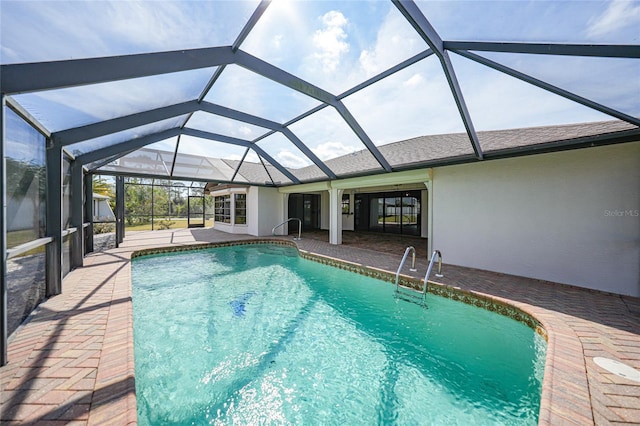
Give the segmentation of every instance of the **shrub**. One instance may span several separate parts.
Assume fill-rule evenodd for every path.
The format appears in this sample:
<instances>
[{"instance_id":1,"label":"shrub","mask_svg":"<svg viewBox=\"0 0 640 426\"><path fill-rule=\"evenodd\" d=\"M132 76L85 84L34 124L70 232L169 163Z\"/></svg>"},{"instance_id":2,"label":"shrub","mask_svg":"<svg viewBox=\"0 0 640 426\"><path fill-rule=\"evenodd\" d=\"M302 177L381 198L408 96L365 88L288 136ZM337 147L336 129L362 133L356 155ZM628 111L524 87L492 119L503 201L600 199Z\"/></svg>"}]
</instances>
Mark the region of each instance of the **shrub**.
<instances>
[{"instance_id":1,"label":"shrub","mask_svg":"<svg viewBox=\"0 0 640 426\"><path fill-rule=\"evenodd\" d=\"M93 226L94 236L95 234L99 234L110 233L115 232L115 223L94 223Z\"/></svg>"},{"instance_id":2,"label":"shrub","mask_svg":"<svg viewBox=\"0 0 640 426\"><path fill-rule=\"evenodd\" d=\"M164 230L171 229L171 226L175 224L177 222L171 221L167 219L168 220L161 220L158 222L157 223L157 229L160 230Z\"/></svg>"}]
</instances>

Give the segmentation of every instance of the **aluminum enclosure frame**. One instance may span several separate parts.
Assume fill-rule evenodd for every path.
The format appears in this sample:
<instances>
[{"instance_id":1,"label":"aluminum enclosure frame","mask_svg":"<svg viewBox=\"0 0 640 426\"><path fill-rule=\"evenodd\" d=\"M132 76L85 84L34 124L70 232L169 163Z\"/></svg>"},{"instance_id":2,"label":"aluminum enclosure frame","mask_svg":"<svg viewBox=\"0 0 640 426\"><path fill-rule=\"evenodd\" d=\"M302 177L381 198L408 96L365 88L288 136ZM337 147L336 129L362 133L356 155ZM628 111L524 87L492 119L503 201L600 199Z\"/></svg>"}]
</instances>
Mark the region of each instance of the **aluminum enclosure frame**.
<instances>
[{"instance_id":1,"label":"aluminum enclosure frame","mask_svg":"<svg viewBox=\"0 0 640 426\"><path fill-rule=\"evenodd\" d=\"M467 50L520 53L627 58L640 58L640 46L499 42L446 41L441 38L415 3L409 0L392 0L392 2L428 45L430 49L357 86L338 96L332 94L243 51L239 47L268 7L269 1L261 1L232 46L227 46L177 51L38 63L2 65L0 85L4 94L21 93L168 73L215 66L219 67L196 100L101 122L79 128L64 130L53 135L54 144L66 145L100 135L110 134L178 115L188 114L184 127L227 64L234 64L322 102L320 106L306 113L302 117L327 106L333 106L386 172L393 169L340 99L378 81L431 54L438 56L477 159L483 159L482 149L448 54L451 51L560 96L635 125L640 125L640 120L629 115L579 96L474 54ZM309 148L286 127L300 117L277 127L273 121L267 129L281 132L332 180L338 178ZM240 111L231 111L232 120L242 117L252 124L260 125L261 117L248 117ZM286 175L285 169L273 159L267 160ZM212 107L220 112L224 107Z\"/></svg>"},{"instance_id":2,"label":"aluminum enclosure frame","mask_svg":"<svg viewBox=\"0 0 640 426\"><path fill-rule=\"evenodd\" d=\"M62 163L66 146L176 117L188 116L178 127L128 140L79 154L72 162L72 225L75 229L72 266L81 266L83 254L93 248L91 224L85 229L83 221L92 222L92 175L109 162L150 144L178 136L170 179L188 179L173 175L181 134L243 147L245 152L229 183L234 182L251 149L257 154L273 185L252 181L255 186L281 186L301 183L294 174L259 146L258 142L276 133L281 133L327 176L319 180L335 180L354 176L338 176L289 126L327 107L332 107L381 167L381 171L361 172L363 176L401 170L506 158L594 146L638 141L640 129L552 142L537 146L528 146L484 152L450 58L450 52L596 111L639 127L640 119L484 57L476 52L490 52L606 58L640 58L640 45L554 43L453 41L443 40L419 7L412 0L392 0L393 4L429 48L336 95L239 49L269 6L270 0L261 0L232 45L128 55L57 61L0 65L0 174L2 189L0 219L0 249L4 254L0 270L2 285L0 289L0 366L7 363L7 271L6 108L10 109L47 138L46 171L46 235L53 240L47 244L47 296L58 294L62 288L62 243L64 232L62 228ZM436 55L475 155L429 161L419 164L392 166L343 102L345 98L431 56ZM215 71L195 99L52 133L11 95L110 82L214 67ZM321 103L283 124L203 100L232 63ZM266 133L252 140L240 139L210 131L189 128L188 124L193 114L199 111L264 128ZM117 176L119 218L124 215L122 173L102 173ZM265 159L292 183L275 183L265 165ZM86 173L82 166L98 162L97 167ZM124 235L124 225L119 223L119 243ZM160 175L139 174L146 177L168 178ZM211 181L190 176L191 181ZM83 249L86 234L87 247Z\"/></svg>"},{"instance_id":3,"label":"aluminum enclosure frame","mask_svg":"<svg viewBox=\"0 0 640 426\"><path fill-rule=\"evenodd\" d=\"M7 180L6 169L6 97L0 94L0 184L2 192L0 196L0 248L2 255L2 261L0 265L0 366L6 365L8 361L8 306L7 261L7 208L6 185Z\"/></svg>"}]
</instances>

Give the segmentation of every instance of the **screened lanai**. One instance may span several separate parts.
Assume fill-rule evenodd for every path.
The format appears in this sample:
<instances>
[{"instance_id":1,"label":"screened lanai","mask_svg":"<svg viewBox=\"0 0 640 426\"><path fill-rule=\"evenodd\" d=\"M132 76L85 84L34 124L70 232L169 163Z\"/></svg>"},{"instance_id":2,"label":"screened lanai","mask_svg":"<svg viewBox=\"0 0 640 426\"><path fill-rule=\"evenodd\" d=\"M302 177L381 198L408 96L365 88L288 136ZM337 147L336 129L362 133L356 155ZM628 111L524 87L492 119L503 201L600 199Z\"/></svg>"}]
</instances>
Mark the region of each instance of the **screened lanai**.
<instances>
[{"instance_id":1,"label":"screened lanai","mask_svg":"<svg viewBox=\"0 0 640 426\"><path fill-rule=\"evenodd\" d=\"M63 277L70 269L81 266L84 253L90 249L92 174L115 175L120 202L124 176L277 187L458 163L468 163L561 150L634 141L640 136L640 48L638 41L639 3L623 1L564 2L280 1L95 2L3 1L0 5L1 34L0 73L2 140L2 277L2 364L6 363L7 332L7 270L27 253L36 257L35 282L41 282L41 298L61 293Z\"/></svg>"}]
</instances>

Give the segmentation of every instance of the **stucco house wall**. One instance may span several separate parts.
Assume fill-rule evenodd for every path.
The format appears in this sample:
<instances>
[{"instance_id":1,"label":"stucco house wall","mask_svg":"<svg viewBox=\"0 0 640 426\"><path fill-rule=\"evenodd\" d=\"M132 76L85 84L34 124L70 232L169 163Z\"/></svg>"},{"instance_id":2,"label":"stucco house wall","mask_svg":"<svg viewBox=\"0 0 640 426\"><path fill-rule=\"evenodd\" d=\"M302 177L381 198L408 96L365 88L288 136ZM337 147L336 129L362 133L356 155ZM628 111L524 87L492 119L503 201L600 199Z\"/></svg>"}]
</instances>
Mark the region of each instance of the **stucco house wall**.
<instances>
[{"instance_id":1,"label":"stucco house wall","mask_svg":"<svg viewBox=\"0 0 640 426\"><path fill-rule=\"evenodd\" d=\"M246 201L247 205L246 214L246 224L225 223L216 221L214 227L218 230L225 232L236 234L246 234L256 236L267 236L271 235L272 228L281 222L284 209L284 196L278 192L276 188L271 188L250 186L242 188L230 188L211 192L212 197L228 194L246 193ZM235 210L235 200L231 196L231 215ZM282 228L278 230L281 232Z\"/></svg>"},{"instance_id":2,"label":"stucco house wall","mask_svg":"<svg viewBox=\"0 0 640 426\"><path fill-rule=\"evenodd\" d=\"M436 168L433 174L433 248L442 251L445 263L490 270L640 297L640 142L622 144L477 163Z\"/></svg>"},{"instance_id":3,"label":"stucco house wall","mask_svg":"<svg viewBox=\"0 0 640 426\"><path fill-rule=\"evenodd\" d=\"M115 215L110 206L108 202L109 202L110 197L93 193L93 221L116 221Z\"/></svg>"},{"instance_id":4,"label":"stucco house wall","mask_svg":"<svg viewBox=\"0 0 640 426\"><path fill-rule=\"evenodd\" d=\"M247 196L247 218L248 234L256 236L270 236L274 227L283 221L284 213L284 195L279 193L277 188L259 187L250 187ZM280 227L277 233L280 234L286 230L286 227Z\"/></svg>"}]
</instances>

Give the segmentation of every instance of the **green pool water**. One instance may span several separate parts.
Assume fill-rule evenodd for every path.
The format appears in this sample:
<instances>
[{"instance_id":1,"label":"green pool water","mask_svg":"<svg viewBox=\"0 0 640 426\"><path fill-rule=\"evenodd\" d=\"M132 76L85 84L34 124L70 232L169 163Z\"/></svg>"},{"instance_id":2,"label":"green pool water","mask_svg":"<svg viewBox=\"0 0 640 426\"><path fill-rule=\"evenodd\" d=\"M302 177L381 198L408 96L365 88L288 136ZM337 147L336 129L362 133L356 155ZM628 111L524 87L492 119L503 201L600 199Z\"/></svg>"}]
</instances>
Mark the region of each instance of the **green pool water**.
<instances>
[{"instance_id":1,"label":"green pool water","mask_svg":"<svg viewBox=\"0 0 640 426\"><path fill-rule=\"evenodd\" d=\"M303 259L292 248L272 245L249 245L140 257L132 262L136 388L139 425L272 424L320 425L537 424L546 344L531 328L502 315L433 295L427 295L428 309L394 298L394 285Z\"/></svg>"}]
</instances>

